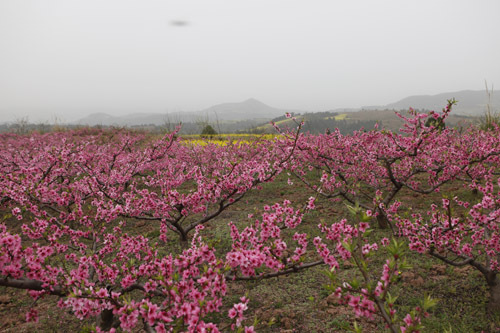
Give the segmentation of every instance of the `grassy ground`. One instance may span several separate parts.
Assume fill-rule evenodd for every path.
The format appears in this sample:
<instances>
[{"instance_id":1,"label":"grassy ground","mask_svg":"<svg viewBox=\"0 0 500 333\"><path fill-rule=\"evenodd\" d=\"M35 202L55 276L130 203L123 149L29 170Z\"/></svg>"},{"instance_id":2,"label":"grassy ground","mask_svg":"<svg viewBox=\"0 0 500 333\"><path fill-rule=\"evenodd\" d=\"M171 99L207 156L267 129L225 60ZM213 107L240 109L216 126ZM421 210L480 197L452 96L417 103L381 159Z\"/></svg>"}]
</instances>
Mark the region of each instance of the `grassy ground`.
<instances>
[{"instance_id":1,"label":"grassy ground","mask_svg":"<svg viewBox=\"0 0 500 333\"><path fill-rule=\"evenodd\" d=\"M229 282L229 292L225 302L227 308L247 292L250 300L249 309L246 313L250 324L255 317L259 321L258 332L347 332L355 320L364 327L364 332L384 332L384 326L380 320L368 321L355 318L348 307L337 305L324 286L328 281L325 266L318 266L295 274L259 281ZM430 294L440 302L424 322L426 332L500 332L500 319L486 314L485 308L488 298L487 286L478 272L469 267L457 268L448 267L437 260L417 253L408 252L408 260L413 268L403 273L400 282L392 289L391 294L399 295L397 302L398 312L403 314L411 310L425 294ZM48 297L38 302L37 307L41 315L38 324L26 323L23 316L33 302L24 292L0 287L0 332L87 332L94 322L90 320L82 322L56 307L57 298ZM297 206L303 204L311 194L295 180L296 186L287 186L287 176L283 175L273 183L264 184L262 190L253 190L241 201L231 207L208 225L203 234L215 245L221 257L231 246L227 224L232 221L242 227L249 222L247 217L249 213L259 214L265 205L289 199ZM316 210L306 216L298 231L307 232L313 237L318 234L316 225L321 221L328 223L339 221L348 216L344 204L318 198ZM411 204L414 210L424 210L433 202L439 202L443 194L473 197L475 196L457 184L448 184L441 192L426 196L403 192L397 199ZM151 238L159 237L155 226L139 221L130 221L128 225L130 233L142 233ZM339 269L339 277L344 280L359 273L354 267L347 265ZM374 270L380 271L385 258L382 250L372 262ZM376 229L371 238L390 237L390 231ZM173 234L169 242L178 250L177 242ZM214 317L215 322L221 319ZM137 327L137 333L142 329Z\"/></svg>"}]
</instances>

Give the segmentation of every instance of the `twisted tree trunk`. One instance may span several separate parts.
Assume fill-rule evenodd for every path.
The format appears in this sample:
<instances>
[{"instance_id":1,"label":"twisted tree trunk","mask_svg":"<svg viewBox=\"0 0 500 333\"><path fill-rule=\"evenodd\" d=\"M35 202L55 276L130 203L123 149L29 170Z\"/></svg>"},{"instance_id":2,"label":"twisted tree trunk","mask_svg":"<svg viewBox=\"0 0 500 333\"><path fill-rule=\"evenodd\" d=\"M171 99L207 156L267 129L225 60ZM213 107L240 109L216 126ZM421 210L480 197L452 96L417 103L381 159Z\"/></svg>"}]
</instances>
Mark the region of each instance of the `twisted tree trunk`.
<instances>
[{"instance_id":1,"label":"twisted tree trunk","mask_svg":"<svg viewBox=\"0 0 500 333\"><path fill-rule=\"evenodd\" d=\"M490 295L489 301L487 307L487 311L492 314L500 314L500 282L497 276L494 272L492 272L486 276L487 283L489 287Z\"/></svg>"}]
</instances>

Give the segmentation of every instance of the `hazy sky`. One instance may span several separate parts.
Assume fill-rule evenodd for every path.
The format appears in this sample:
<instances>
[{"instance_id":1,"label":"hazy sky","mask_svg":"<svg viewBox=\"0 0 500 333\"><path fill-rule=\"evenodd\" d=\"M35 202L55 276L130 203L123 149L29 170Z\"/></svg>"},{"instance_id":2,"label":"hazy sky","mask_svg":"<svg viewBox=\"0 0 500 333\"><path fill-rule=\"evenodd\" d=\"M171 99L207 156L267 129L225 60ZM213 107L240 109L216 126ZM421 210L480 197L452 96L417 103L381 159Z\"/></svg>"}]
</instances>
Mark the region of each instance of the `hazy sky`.
<instances>
[{"instance_id":1,"label":"hazy sky","mask_svg":"<svg viewBox=\"0 0 500 333\"><path fill-rule=\"evenodd\" d=\"M237 102L253 97L274 107L315 111L335 108L388 104L410 95L430 94L469 89L484 90L484 80L500 87L500 0L494 0L345 1L245 0L187 0L169 1L135 0L0 0L0 122L28 116L31 121L50 120L69 121L94 112L106 112L114 115L141 112L193 111L224 102Z\"/></svg>"}]
</instances>

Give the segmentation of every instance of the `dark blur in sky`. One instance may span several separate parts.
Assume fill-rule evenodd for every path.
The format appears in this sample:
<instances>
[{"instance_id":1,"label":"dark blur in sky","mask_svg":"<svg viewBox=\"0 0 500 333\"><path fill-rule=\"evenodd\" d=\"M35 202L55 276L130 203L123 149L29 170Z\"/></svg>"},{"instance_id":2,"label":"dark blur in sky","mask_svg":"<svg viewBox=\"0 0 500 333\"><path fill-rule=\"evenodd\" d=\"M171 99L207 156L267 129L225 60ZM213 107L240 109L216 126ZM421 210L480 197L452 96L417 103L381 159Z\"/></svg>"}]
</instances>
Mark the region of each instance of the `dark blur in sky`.
<instances>
[{"instance_id":1,"label":"dark blur in sky","mask_svg":"<svg viewBox=\"0 0 500 333\"><path fill-rule=\"evenodd\" d=\"M53 0L0 0L0 121L12 121L27 116L33 121L70 121L94 112L106 112L114 115L142 112L194 111L225 102L237 102L253 97L274 107L315 111L337 108L388 104L410 95L430 94L469 89L484 90L484 79L500 87L500 1L496 0L346 1L242 0L189 0L169 1L87 0L83 1Z\"/></svg>"}]
</instances>

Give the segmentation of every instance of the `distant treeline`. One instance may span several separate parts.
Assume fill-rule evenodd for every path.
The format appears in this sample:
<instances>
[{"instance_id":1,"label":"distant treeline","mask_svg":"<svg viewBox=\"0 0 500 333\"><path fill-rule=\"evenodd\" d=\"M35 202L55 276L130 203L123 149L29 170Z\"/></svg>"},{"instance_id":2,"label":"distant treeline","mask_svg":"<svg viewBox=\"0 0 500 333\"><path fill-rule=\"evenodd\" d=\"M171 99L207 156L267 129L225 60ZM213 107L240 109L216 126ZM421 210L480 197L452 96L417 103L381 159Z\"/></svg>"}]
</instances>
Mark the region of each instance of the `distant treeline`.
<instances>
[{"instance_id":1,"label":"distant treeline","mask_svg":"<svg viewBox=\"0 0 500 333\"><path fill-rule=\"evenodd\" d=\"M336 117L340 116L340 114L335 112L315 112L317 113L291 114L292 116L296 117L298 121L304 120L304 124L302 128L303 132L307 132L314 134L324 133L328 131L333 131L338 128L342 134L348 134L361 129L372 130L377 122L381 127L383 122L372 120L363 120L347 119L349 118L336 120ZM255 134L260 134L275 131L271 128L264 128L261 126L248 131L238 131L241 132L247 132ZM282 116L273 119L272 122L280 124L279 126L283 127L282 123L287 120L286 116Z\"/></svg>"},{"instance_id":2,"label":"distant treeline","mask_svg":"<svg viewBox=\"0 0 500 333\"><path fill-rule=\"evenodd\" d=\"M99 125L89 126L85 125L65 124L32 123L23 120L17 122L0 124L0 133L5 133L28 134L33 132L44 133L88 128L92 129L115 128L125 128L133 130L143 131L158 134L172 132L180 124L178 123L146 124L142 125L122 126L111 126ZM188 122L180 123L181 126L180 134L200 134L203 129L206 125L210 125L219 133L232 133L241 132L250 133L252 129L264 123L254 120L244 120L246 121L224 122Z\"/></svg>"},{"instance_id":3,"label":"distant treeline","mask_svg":"<svg viewBox=\"0 0 500 333\"><path fill-rule=\"evenodd\" d=\"M348 119L336 120L335 118L339 114L328 112L318 112L320 113L308 114L305 115L305 122L303 126L303 131L312 133L313 134L324 133L328 131L333 131L338 128L342 134L349 134L361 129L372 130L377 122L378 121L370 120L358 120ZM379 126L383 124L378 120Z\"/></svg>"},{"instance_id":4,"label":"distant treeline","mask_svg":"<svg viewBox=\"0 0 500 333\"><path fill-rule=\"evenodd\" d=\"M312 121L306 121L303 127L304 132L309 132L313 134L325 133L329 131L331 132L338 128L341 133L342 134L346 135L362 129L368 130L372 130L377 122L377 121L342 120L330 120L326 121L314 120ZM380 127L382 126L381 122L378 122Z\"/></svg>"},{"instance_id":5,"label":"distant treeline","mask_svg":"<svg viewBox=\"0 0 500 333\"><path fill-rule=\"evenodd\" d=\"M28 134L33 132L44 133L55 131L61 131L86 128L100 129L105 128L125 128L157 134L165 133L173 131L180 124L174 123L151 124L128 126L107 126L101 125L89 126L65 124L30 123L24 120L8 124L0 124L0 133L4 133L8 132L20 134ZM372 129L377 122L372 120L361 120L345 119L337 120L334 118L340 115L334 112L316 112L318 113L291 114L299 119L304 119L303 131L314 134L323 133L329 130L334 131L337 127L342 134L348 134L360 129L364 128L368 130ZM205 126L210 125L218 133L248 133L253 134L274 133L275 129L267 125L270 121L244 120L245 121L225 122L189 122L181 123L181 127L180 134L200 134ZM282 122L287 120L286 116L282 116L271 120L276 123L281 122L280 127L287 124Z\"/></svg>"}]
</instances>

